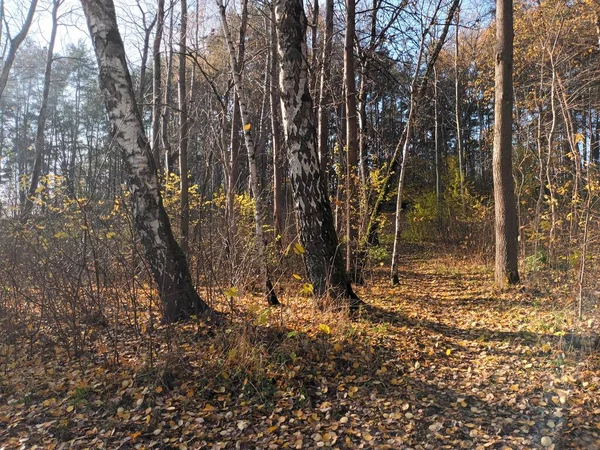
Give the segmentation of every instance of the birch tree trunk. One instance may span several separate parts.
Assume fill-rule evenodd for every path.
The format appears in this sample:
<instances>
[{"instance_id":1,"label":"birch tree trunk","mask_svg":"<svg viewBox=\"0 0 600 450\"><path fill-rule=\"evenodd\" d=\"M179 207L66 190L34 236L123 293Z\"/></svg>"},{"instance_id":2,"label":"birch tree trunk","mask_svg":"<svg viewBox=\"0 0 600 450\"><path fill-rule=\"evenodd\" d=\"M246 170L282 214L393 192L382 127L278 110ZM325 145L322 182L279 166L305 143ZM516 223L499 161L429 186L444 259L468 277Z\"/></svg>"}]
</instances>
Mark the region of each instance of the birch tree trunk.
<instances>
[{"instance_id":1,"label":"birch tree trunk","mask_svg":"<svg viewBox=\"0 0 600 450\"><path fill-rule=\"evenodd\" d=\"M518 231L517 212L512 171L512 144L513 74L513 0L497 0L496 36L495 81L495 115L494 126L493 171L495 210L495 227L496 245L495 268L495 280L498 285L515 284L519 282L518 263Z\"/></svg>"},{"instance_id":2,"label":"birch tree trunk","mask_svg":"<svg viewBox=\"0 0 600 450\"><path fill-rule=\"evenodd\" d=\"M181 0L181 20L179 41L178 74L178 93L179 115L179 146L180 196L180 241L183 252L187 255L189 248L189 195L188 162L189 122L188 114L187 91L186 69L187 35L187 0Z\"/></svg>"},{"instance_id":3,"label":"birch tree trunk","mask_svg":"<svg viewBox=\"0 0 600 450\"><path fill-rule=\"evenodd\" d=\"M313 123L313 105L309 90L310 84L306 55L306 45L305 41L307 20L303 10L302 0L278 0L276 4L276 18L278 30L278 45L280 65L281 106L290 167L289 169L300 230L300 239L305 251L304 258L308 275L317 296L329 295L335 300L345 300L352 310L358 308L361 302L354 293L346 275L343 254L339 246L326 186L320 169L316 146L316 130Z\"/></svg>"},{"instance_id":4,"label":"birch tree trunk","mask_svg":"<svg viewBox=\"0 0 600 450\"><path fill-rule=\"evenodd\" d=\"M166 322L183 320L200 313L207 314L212 312L209 306L201 300L193 286L186 258L173 235L169 219L163 206L158 184L157 173L149 142L144 131L140 112L136 103L131 78L128 70L123 43L118 30L113 0L81 0L98 61L100 86L111 125L114 141L124 157L135 225L147 260L158 288L163 307L163 317Z\"/></svg>"},{"instance_id":5,"label":"birch tree trunk","mask_svg":"<svg viewBox=\"0 0 600 450\"><path fill-rule=\"evenodd\" d=\"M280 304L274 291L273 286L268 273L266 253L266 245L263 228L263 209L262 198L259 186L256 156L256 148L252 134L252 126L247 109L247 103L241 71L242 66L236 57L235 49L227 21L226 14L226 8L221 0L217 0L217 6L219 7L221 23L228 49L230 58L230 64L234 79L234 85L238 100L238 105L243 125L243 132L248 158L250 181L252 192L255 202L255 232L256 244L262 279L265 284L267 300L270 305L278 305Z\"/></svg>"},{"instance_id":6,"label":"birch tree trunk","mask_svg":"<svg viewBox=\"0 0 600 450\"><path fill-rule=\"evenodd\" d=\"M278 65L277 40L274 8L271 8L270 47L271 60L270 63L270 85L269 94L271 118L273 163L273 191L274 199L273 208L276 239L280 247L283 247L285 191L284 187L285 169L286 160L282 143L282 133L280 117L282 111L278 108L279 98L279 91L277 79Z\"/></svg>"},{"instance_id":7,"label":"birch tree trunk","mask_svg":"<svg viewBox=\"0 0 600 450\"><path fill-rule=\"evenodd\" d=\"M43 161L45 137L45 127L47 119L48 101L50 86L53 57L53 51L55 43L58 25L58 10L62 2L61 0L54 0L52 11L52 28L47 53L47 57L45 67L42 97L37 127L35 142L35 159L31 177L30 185L26 201L22 215L22 220L26 221L32 211L42 169Z\"/></svg>"}]
</instances>

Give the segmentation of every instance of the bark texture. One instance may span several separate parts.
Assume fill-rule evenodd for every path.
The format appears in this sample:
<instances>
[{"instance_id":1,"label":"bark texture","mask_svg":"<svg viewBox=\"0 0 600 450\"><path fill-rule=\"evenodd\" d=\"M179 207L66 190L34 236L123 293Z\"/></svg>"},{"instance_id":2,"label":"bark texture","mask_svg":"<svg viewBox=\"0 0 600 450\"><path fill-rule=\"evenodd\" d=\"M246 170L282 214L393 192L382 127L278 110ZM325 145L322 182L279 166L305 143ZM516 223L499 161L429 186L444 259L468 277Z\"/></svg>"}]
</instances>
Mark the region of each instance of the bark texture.
<instances>
[{"instance_id":1,"label":"bark texture","mask_svg":"<svg viewBox=\"0 0 600 450\"><path fill-rule=\"evenodd\" d=\"M173 236L169 219L164 209L159 189L156 169L150 145L144 131L140 113L136 103L131 78L127 67L123 43L118 30L113 0L81 0L96 54L100 73L100 86L111 125L114 141L121 151L124 158L127 172L127 182L131 198L135 224L146 258L158 287L163 306L164 321L171 322L189 318L191 315L211 312L210 307L200 299L192 283L187 261L184 254Z\"/></svg>"},{"instance_id":2,"label":"bark texture","mask_svg":"<svg viewBox=\"0 0 600 450\"><path fill-rule=\"evenodd\" d=\"M513 23L512 0L497 0L496 34L497 42L495 65L495 111L493 161L493 171L495 210L495 233L496 239L495 280L498 285L514 284L519 282L518 265L518 232L517 211L512 173L512 130L513 84L512 76L513 66Z\"/></svg>"},{"instance_id":3,"label":"bark texture","mask_svg":"<svg viewBox=\"0 0 600 450\"><path fill-rule=\"evenodd\" d=\"M307 20L302 5L302 0L278 0L275 8L278 33L278 44L280 67L281 104L288 155L290 176L300 230L300 239L305 251L304 257L308 275L317 296L328 294L335 299L349 299L350 308L358 306L359 300L352 290L346 275L343 252L339 247L330 203L319 163L316 146L316 131L313 121L313 104L309 89L310 80L308 72L305 41Z\"/></svg>"}]
</instances>

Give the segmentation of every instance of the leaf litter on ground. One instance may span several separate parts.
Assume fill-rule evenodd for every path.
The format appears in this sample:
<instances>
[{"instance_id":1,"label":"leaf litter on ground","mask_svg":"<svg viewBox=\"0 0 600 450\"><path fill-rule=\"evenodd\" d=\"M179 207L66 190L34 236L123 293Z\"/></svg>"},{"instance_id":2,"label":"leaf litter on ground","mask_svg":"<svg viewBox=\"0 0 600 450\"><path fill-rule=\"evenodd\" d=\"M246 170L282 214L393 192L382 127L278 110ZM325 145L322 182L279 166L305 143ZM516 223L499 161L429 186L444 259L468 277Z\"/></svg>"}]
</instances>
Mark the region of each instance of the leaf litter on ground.
<instances>
[{"instance_id":1,"label":"leaf litter on ground","mask_svg":"<svg viewBox=\"0 0 600 450\"><path fill-rule=\"evenodd\" d=\"M0 449L132 448L141 449L238 449L321 448L358 449L517 449L600 448L600 361L591 344L597 322L593 316L578 324L567 296L549 286L530 283L500 292L493 287L491 273L485 266L437 251L405 260L399 287L390 287L381 273L357 290L368 306L352 319L343 312L321 312L306 298L286 298L286 308L273 311L257 306L257 298L243 298L239 314L231 317L225 328L184 324L136 333L124 328L116 345L106 335L78 359L71 358L59 347L37 342L33 352L19 352L18 344L3 344L0 358ZM119 356L118 363L110 358L112 344Z\"/></svg>"}]
</instances>

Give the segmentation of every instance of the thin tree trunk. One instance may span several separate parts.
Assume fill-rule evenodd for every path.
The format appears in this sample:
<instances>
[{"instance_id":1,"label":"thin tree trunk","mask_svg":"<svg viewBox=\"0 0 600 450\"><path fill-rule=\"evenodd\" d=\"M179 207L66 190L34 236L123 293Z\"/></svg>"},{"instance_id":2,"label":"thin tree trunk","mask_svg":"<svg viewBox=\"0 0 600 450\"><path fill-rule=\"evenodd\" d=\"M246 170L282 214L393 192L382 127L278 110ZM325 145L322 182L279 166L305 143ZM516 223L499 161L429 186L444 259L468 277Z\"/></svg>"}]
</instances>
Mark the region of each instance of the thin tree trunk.
<instances>
[{"instance_id":1,"label":"thin tree trunk","mask_svg":"<svg viewBox=\"0 0 600 450\"><path fill-rule=\"evenodd\" d=\"M334 299L345 299L351 308L359 307L360 301L354 293L346 274L343 256L339 249L327 190L319 166L316 145L316 130L313 123L313 107L309 89L310 82L305 51L306 20L301 0L279 0L276 5L276 15L278 30L278 46L280 58L280 70L281 104L290 168L290 174L300 229L300 235L307 272L315 294L321 296L328 294Z\"/></svg>"},{"instance_id":2,"label":"thin tree trunk","mask_svg":"<svg viewBox=\"0 0 600 450\"><path fill-rule=\"evenodd\" d=\"M195 314L212 312L210 307L202 301L193 286L185 255L177 243L172 233L169 219L163 206L159 188L157 174L149 142L144 131L140 112L136 104L134 91L127 65L123 43L118 29L114 5L112 0L97 1L93 0L81 0L94 46L100 71L100 84L111 125L114 141L121 151L126 162L127 178L136 229L139 235L145 256L158 287L163 306L163 316L165 321L170 322L186 319Z\"/></svg>"},{"instance_id":3,"label":"thin tree trunk","mask_svg":"<svg viewBox=\"0 0 600 450\"><path fill-rule=\"evenodd\" d=\"M376 237L382 205L390 192L392 177L397 168L399 158L403 149L406 138L407 127L405 126L399 139L386 170L379 193L371 210L365 233L360 244L362 246L370 246L376 239ZM415 93L415 104L418 105L425 92L428 78L433 69L438 56L444 44L457 7L459 0L454 0L450 6L442 32L430 57L426 68L421 78ZM434 14L428 28L424 31L428 34L430 29L438 20ZM361 253L366 254L366 250L361 250Z\"/></svg>"},{"instance_id":4,"label":"thin tree trunk","mask_svg":"<svg viewBox=\"0 0 600 450\"><path fill-rule=\"evenodd\" d=\"M425 42L426 34L422 32L417 62L414 71L410 87L410 96L408 116L405 126L404 135L404 140L402 148L402 155L396 200L395 229L391 268L391 280L394 285L399 284L398 268L399 256L399 247L401 239L401 218L403 194L408 155L408 150L411 144L412 132L416 103L416 96L417 82L425 47Z\"/></svg>"},{"instance_id":5,"label":"thin tree trunk","mask_svg":"<svg viewBox=\"0 0 600 450\"><path fill-rule=\"evenodd\" d=\"M284 221L284 213L285 195L284 182L285 166L286 160L282 144L281 115L281 111L278 107L279 100L278 73L278 61L276 27L275 12L272 6L270 15L271 19L270 34L270 84L269 95L271 118L273 163L273 190L274 200L273 207L276 243L283 249Z\"/></svg>"},{"instance_id":6,"label":"thin tree trunk","mask_svg":"<svg viewBox=\"0 0 600 450\"><path fill-rule=\"evenodd\" d=\"M512 0L497 0L496 36L497 42L495 64L495 110L494 133L493 170L495 209L495 229L496 241L495 280L498 285L515 284L519 282L518 263L518 231L517 211L512 170L512 120L513 98L513 5Z\"/></svg>"},{"instance_id":7,"label":"thin tree trunk","mask_svg":"<svg viewBox=\"0 0 600 450\"><path fill-rule=\"evenodd\" d=\"M358 201L358 176L357 172L358 166L358 127L354 58L355 14L356 0L346 0L346 27L344 43L344 72L346 115L346 149L347 153L346 166L346 270L351 280L359 283L362 279L361 274L357 273L358 267L355 254L357 246L358 232L356 225L356 220Z\"/></svg>"},{"instance_id":8,"label":"thin tree trunk","mask_svg":"<svg viewBox=\"0 0 600 450\"><path fill-rule=\"evenodd\" d=\"M22 213L22 220L27 221L33 208L42 169L43 163L45 136L45 127L47 119L48 101L50 86L53 57L53 51L55 43L58 25L58 10L61 4L61 0L54 0L52 11L52 25L50 38L47 52L41 103L37 127L35 143L35 159L31 177L30 185L24 209Z\"/></svg>"},{"instance_id":9,"label":"thin tree trunk","mask_svg":"<svg viewBox=\"0 0 600 450\"><path fill-rule=\"evenodd\" d=\"M34 14L37 6L38 0L32 0L26 17L21 29L17 35L10 40L8 52L4 61L0 75L0 98L1 98L7 83L10 71L15 59L18 49L26 37L28 33L33 20Z\"/></svg>"},{"instance_id":10,"label":"thin tree trunk","mask_svg":"<svg viewBox=\"0 0 600 450\"><path fill-rule=\"evenodd\" d=\"M459 43L460 7L456 12L455 54L454 63L455 87L455 113L456 135L456 147L458 156L459 176L462 214L466 214L465 189L465 179L463 155L462 135L461 124L461 106L460 91L459 68Z\"/></svg>"},{"instance_id":11,"label":"thin tree trunk","mask_svg":"<svg viewBox=\"0 0 600 450\"><path fill-rule=\"evenodd\" d=\"M440 127L438 99L438 78L437 71L434 66L434 137L435 159L435 181L436 203L436 212L439 232L442 232L442 198L441 175L441 160L439 140L439 127Z\"/></svg>"},{"instance_id":12,"label":"thin tree trunk","mask_svg":"<svg viewBox=\"0 0 600 450\"><path fill-rule=\"evenodd\" d=\"M278 300L268 273L266 250L266 242L264 237L263 224L263 208L261 192L259 186L256 156L256 149L252 134L252 126L250 117L247 111L247 103L242 76L242 64L236 58L235 49L227 21L226 14L226 10L222 0L217 0L217 5L220 11L220 18L226 42L228 47L230 59L230 64L234 79L235 87L239 104L239 110L243 125L243 133L247 150L250 180L252 192L255 202L255 232L256 244L262 280L265 286L267 300L270 305L280 305Z\"/></svg>"},{"instance_id":13,"label":"thin tree trunk","mask_svg":"<svg viewBox=\"0 0 600 450\"><path fill-rule=\"evenodd\" d=\"M333 36L333 26L334 4L333 0L326 0L325 30L323 50L323 54L320 77L320 94L318 114L318 152L321 170L323 174L326 186L327 184L330 154L328 146L329 128L329 110L331 99L329 84Z\"/></svg>"},{"instance_id":14,"label":"thin tree trunk","mask_svg":"<svg viewBox=\"0 0 600 450\"><path fill-rule=\"evenodd\" d=\"M144 97L146 82L147 63L148 57L151 34L157 20L157 16L151 21L150 25L146 26L146 12L137 0L137 5L141 15L142 22L142 26L144 30L144 38L140 66L140 81L138 95L139 102L143 105L144 103ZM139 108L144 112L143 111L143 107Z\"/></svg>"},{"instance_id":15,"label":"thin tree trunk","mask_svg":"<svg viewBox=\"0 0 600 450\"><path fill-rule=\"evenodd\" d=\"M165 154L165 171L167 175L173 172L173 165L174 157L170 143L169 128L169 124L171 120L171 103L172 97L171 84L171 80L173 72L173 29L174 15L173 8L171 8L170 15L169 40L168 45L168 54L165 80L164 99L164 106L162 116L162 130L161 134L162 144Z\"/></svg>"},{"instance_id":16,"label":"thin tree trunk","mask_svg":"<svg viewBox=\"0 0 600 450\"><path fill-rule=\"evenodd\" d=\"M153 99L152 122L152 142L153 154L157 170L160 170L160 150L161 138L160 133L161 129L160 125L161 109L161 88L162 81L161 77L162 73L161 60L161 43L164 26L164 16L165 0L158 0L157 11L157 27L153 42Z\"/></svg>"},{"instance_id":17,"label":"thin tree trunk","mask_svg":"<svg viewBox=\"0 0 600 450\"><path fill-rule=\"evenodd\" d=\"M181 199L180 206L180 244L183 252L188 255L189 247L189 193L188 160L189 124L188 112L186 79L187 41L187 0L180 0L181 10L181 19L179 43L179 47L178 88L179 122L179 162Z\"/></svg>"}]
</instances>

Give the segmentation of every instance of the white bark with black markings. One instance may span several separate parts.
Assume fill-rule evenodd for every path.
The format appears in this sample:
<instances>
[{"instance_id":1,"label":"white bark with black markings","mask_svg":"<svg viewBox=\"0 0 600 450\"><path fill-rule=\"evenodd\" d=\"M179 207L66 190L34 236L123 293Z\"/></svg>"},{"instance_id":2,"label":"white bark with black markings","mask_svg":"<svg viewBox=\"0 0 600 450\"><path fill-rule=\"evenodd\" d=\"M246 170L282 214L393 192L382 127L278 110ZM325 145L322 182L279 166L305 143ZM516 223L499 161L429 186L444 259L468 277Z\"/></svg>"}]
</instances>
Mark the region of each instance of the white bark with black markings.
<instances>
[{"instance_id":1,"label":"white bark with black markings","mask_svg":"<svg viewBox=\"0 0 600 450\"><path fill-rule=\"evenodd\" d=\"M135 224L146 258L158 287L163 306L164 321L171 322L188 318L192 315L211 311L208 305L201 300L193 286L185 256L174 238L169 220L162 203L156 169L150 145L144 131L140 113L136 102L130 75L127 67L123 43L118 30L113 0L81 0L96 54L100 73L100 86L112 128L114 141L124 157L127 173L127 182L130 193Z\"/></svg>"},{"instance_id":2,"label":"white bark with black markings","mask_svg":"<svg viewBox=\"0 0 600 450\"><path fill-rule=\"evenodd\" d=\"M313 121L313 105L309 90L310 80L307 67L305 38L306 32L306 19L301 0L278 0L275 8L278 33L278 49L279 53L281 102L284 129L288 153L289 171L300 228L300 238L305 250L304 256L308 275L316 295L330 294L332 297L350 299L350 307L358 306L359 302L348 281L345 270L343 251L338 245L337 235L334 226L332 211L325 184L320 168L316 145L316 131Z\"/></svg>"}]
</instances>

